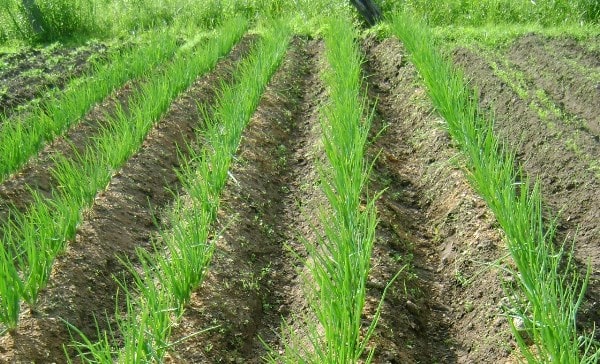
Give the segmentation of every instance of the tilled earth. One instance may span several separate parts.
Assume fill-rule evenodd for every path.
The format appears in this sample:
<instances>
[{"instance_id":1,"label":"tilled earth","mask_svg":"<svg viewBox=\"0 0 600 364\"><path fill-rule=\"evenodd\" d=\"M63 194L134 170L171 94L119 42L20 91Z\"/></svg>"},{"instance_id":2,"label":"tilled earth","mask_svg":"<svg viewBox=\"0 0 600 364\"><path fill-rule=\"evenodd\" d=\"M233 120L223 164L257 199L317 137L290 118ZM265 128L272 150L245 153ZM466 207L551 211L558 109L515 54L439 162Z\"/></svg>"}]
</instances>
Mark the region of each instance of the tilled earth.
<instances>
[{"instance_id":1,"label":"tilled earth","mask_svg":"<svg viewBox=\"0 0 600 364\"><path fill-rule=\"evenodd\" d=\"M405 49L398 40L363 40L365 87L374 116L368 154L374 164L369 193L384 191L377 204L379 219L363 323L369 325L388 281L400 270L401 274L387 291L379 324L370 345L375 348L374 363L479 363L512 362L515 344L506 319L503 285L513 279L497 266L510 264L502 234L484 201L468 185L462 169L463 161L444 129L443 120L436 115ZM173 363L259 363L267 353L266 345L276 352L284 347L280 338L282 321L294 325L294 319L307 310L302 284L303 239L313 240L320 229L316 213L327 202L320 190L317 164L324 159L320 138L320 109L327 101L327 90L320 77L326 66L323 41L295 37L280 69L276 72L244 134L225 189L217 224L217 248L204 284L195 291L181 321L173 328L173 345L166 361ZM134 248L149 248L164 210L169 208L174 192L180 189L175 173L183 145L203 142L193 140L195 128L202 128L202 114L196 105L205 105L209 113L221 81L229 82L238 62L253 44L248 36L209 75L202 77L174 103L170 111L149 135L139 152L117 173L84 218L66 252L56 260L48 287L41 293L39 306L23 309L18 329L0 338L0 362L65 362L63 347L70 337L62 319L71 323L93 338L96 332L94 315L103 329L114 319L116 284L112 276L129 279L117 257L135 259ZM594 274L581 319L582 328L598 322L598 253L598 171L593 168L598 158L598 86L594 84L600 67L588 50L569 40L549 40L530 35L518 41L506 54L485 56L468 49L454 51L454 60L479 88L482 107L495 109L497 133L514 147L527 175L540 179L548 213L559 213L560 236L575 239L575 254L582 263L589 257ZM0 214L12 204L23 210L27 204L27 185L48 191L53 188L52 176L42 174L52 159L44 156L69 150L57 140L23 170L0 186ZM495 56L505 57L512 66L526 73L531 96L540 88L562 113L541 114L496 76L489 63ZM82 148L88 138L92 138L102 115L124 99L130 84L88 115L87 121L70 130L64 144ZM533 73L524 58L527 49L540 49ZM564 68L563 89L553 89L554 80ZM566 65L582 74L574 78ZM543 58L551 48L554 56Z\"/></svg>"},{"instance_id":2,"label":"tilled earth","mask_svg":"<svg viewBox=\"0 0 600 364\"><path fill-rule=\"evenodd\" d=\"M9 116L19 107L43 95L48 90L61 89L72 79L89 70L93 60L98 60L106 56L109 49L107 45L100 43L91 43L91 44L73 48L66 47L58 45L41 49L27 49L15 54L0 54L0 113Z\"/></svg>"}]
</instances>

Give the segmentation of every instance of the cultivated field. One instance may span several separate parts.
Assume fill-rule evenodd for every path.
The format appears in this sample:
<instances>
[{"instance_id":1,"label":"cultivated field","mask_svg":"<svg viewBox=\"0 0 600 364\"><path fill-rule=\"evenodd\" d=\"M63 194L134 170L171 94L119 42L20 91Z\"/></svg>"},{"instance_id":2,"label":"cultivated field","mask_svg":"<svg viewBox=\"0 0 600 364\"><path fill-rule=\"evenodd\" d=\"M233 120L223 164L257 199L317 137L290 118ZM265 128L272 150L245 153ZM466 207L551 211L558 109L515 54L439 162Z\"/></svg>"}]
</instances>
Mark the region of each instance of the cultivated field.
<instances>
[{"instance_id":1,"label":"cultivated field","mask_svg":"<svg viewBox=\"0 0 600 364\"><path fill-rule=\"evenodd\" d=\"M0 363L120 362L211 363L598 363L600 355L600 275L600 30L594 21L585 32L557 36L548 31L518 33L498 42L449 40L444 23L430 16L431 27L414 20L420 9L417 0L402 14L383 4L387 19L377 30L364 31L347 7L336 9L337 18L319 17L322 29L309 35L299 19L273 19L274 4L266 16L224 16L217 24L164 30L146 29L125 44L97 41L80 46L27 47L0 53L0 159Z\"/></svg>"}]
</instances>

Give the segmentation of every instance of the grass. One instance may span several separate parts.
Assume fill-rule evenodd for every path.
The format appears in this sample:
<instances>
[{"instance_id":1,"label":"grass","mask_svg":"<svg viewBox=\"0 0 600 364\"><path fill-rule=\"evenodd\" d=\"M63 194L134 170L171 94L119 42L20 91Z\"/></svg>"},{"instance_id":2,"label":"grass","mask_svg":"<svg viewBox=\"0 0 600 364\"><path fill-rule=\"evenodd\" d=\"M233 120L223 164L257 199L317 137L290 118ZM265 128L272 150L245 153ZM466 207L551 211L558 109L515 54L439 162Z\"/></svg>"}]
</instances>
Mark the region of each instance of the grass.
<instances>
[{"instance_id":1,"label":"grass","mask_svg":"<svg viewBox=\"0 0 600 364\"><path fill-rule=\"evenodd\" d=\"M578 333L576 327L576 315L588 282L590 271L582 276L575 274L570 252L565 250L565 245L556 247L553 241L555 228L553 222L546 222L542 216L542 200L539 185L526 178L519 170L515 170L515 157L493 134L491 119L481 113L462 76L454 71L450 62L446 61L437 50L432 34L422 25L406 14L397 14L392 21L392 29L404 43L411 54L411 59L419 71L428 90L434 105L446 121L449 133L468 158L468 176L474 187L485 200L493 212L505 235L508 247L517 269L514 273L519 287L511 296L518 297L513 302L513 314L524 320L526 329L524 333L513 325L513 331L524 358L531 363L596 363L600 358L600 349L594 348L593 335ZM533 339L533 347L527 344L526 335Z\"/></svg>"},{"instance_id":2,"label":"grass","mask_svg":"<svg viewBox=\"0 0 600 364\"><path fill-rule=\"evenodd\" d=\"M198 150L190 148L191 156L183 165L180 177L186 193L177 200L172 211L168 230L162 232L160 236L161 247L157 243L154 255L143 251L138 252L142 265L140 274L131 263L126 264L135 278L131 289L123 284L127 305L126 314L118 317L118 328L124 339L124 344L116 355L116 362L139 362L162 361L166 351L175 343L168 343L172 326L179 318L193 290L199 286L209 265L214 247L209 234L219 208L220 194L228 179L228 171L240 142L243 131L256 107L269 80L280 64L290 39L290 31L282 21L270 26L256 50L240 67L234 86L224 86L215 113L209 120L206 130L198 130L198 137L206 141L206 145ZM101 363L113 363L114 332L100 336L101 340L95 344L75 329L81 338L73 343L84 362Z\"/></svg>"},{"instance_id":3,"label":"grass","mask_svg":"<svg viewBox=\"0 0 600 364\"><path fill-rule=\"evenodd\" d=\"M295 332L290 327L284 328L285 352L281 354L275 353L272 349L268 360L273 363L358 363L365 352L368 341L377 323L378 316L365 328L361 319L365 302L366 284L377 222L375 206L376 197L366 196L366 203L362 200L367 194L367 183L370 173L370 166L365 160L366 143L370 125L370 118L365 118L365 97L362 90L361 57L357 43L357 33L347 16L331 19L325 35L326 52L329 68L324 78L329 90L329 101L324 108L321 123L322 136L327 162L320 167L321 186L329 204L320 210L319 217L320 223L324 228L324 236L316 241L305 243L309 257L306 263L310 276L306 278L307 298L316 322L310 317L297 317L305 329ZM368 351L366 362L370 362L373 351Z\"/></svg>"},{"instance_id":4,"label":"grass","mask_svg":"<svg viewBox=\"0 0 600 364\"><path fill-rule=\"evenodd\" d=\"M0 253L0 258L6 258L1 264L7 268L0 280L0 312L6 326L10 328L16 327L18 318L18 307L12 303L16 301L15 294L24 299L30 304L35 304L40 288L45 285L55 256L62 251L67 240L73 237L83 209L91 204L96 194L110 182L113 171L117 170L139 147L150 129L168 108L172 100L192 83L198 75L210 70L221 56L227 53L245 31L246 21L238 18L227 23L209 40L202 47L178 54L174 61L130 98L129 111L120 110L97 139L96 144L89 147L79 158L69 160L59 155L53 172L60 185L53 193L53 199L45 199L35 192L36 200L26 213L15 213L14 222L5 229L0 245L5 252Z\"/></svg>"},{"instance_id":5,"label":"grass","mask_svg":"<svg viewBox=\"0 0 600 364\"><path fill-rule=\"evenodd\" d=\"M440 2L435 6L431 6L431 2L424 0L403 0L396 2L383 0L383 9L390 10L394 7L398 10L409 12L416 18L424 19L426 23L432 27L454 25L477 27L486 25L529 24L538 24L544 26L553 26L569 24L581 24L585 23L598 24L600 19L600 4L595 0L482 0L478 1L458 0L447 0Z\"/></svg>"},{"instance_id":6,"label":"grass","mask_svg":"<svg viewBox=\"0 0 600 364\"><path fill-rule=\"evenodd\" d=\"M124 31L147 29L171 24L177 12L182 10L182 6L191 3L187 1L169 0L165 1L147 0L132 1L118 0L106 1L84 0L34 0L31 8L26 8L21 0L6 0L0 8L0 41L7 41L17 39L28 42L47 42L70 37L105 36L113 36Z\"/></svg>"},{"instance_id":7,"label":"grass","mask_svg":"<svg viewBox=\"0 0 600 364\"><path fill-rule=\"evenodd\" d=\"M459 0L445 0L432 7L430 1L420 0L403 0L399 1L381 0L381 7L391 15L395 11L401 11L412 14L415 19L421 19L430 27L432 32L440 41L438 45L446 50L451 50L459 46L478 46L497 49L509 45L516 39L528 33L534 33L554 38L568 36L582 41L600 35L600 3L595 0L490 0L473 1Z\"/></svg>"},{"instance_id":8,"label":"grass","mask_svg":"<svg viewBox=\"0 0 600 364\"><path fill-rule=\"evenodd\" d=\"M40 9L40 16L43 30L35 33L26 10L21 6L23 0L5 0L0 7L0 43L17 45L73 39L79 42L92 38L107 39L143 32L148 30L168 27L191 26L202 29L210 29L233 17L243 16L249 19L272 19L293 14L296 18L291 21L293 28L303 33L317 34L323 30L323 17L346 12L350 3L331 0L312 1L308 0L210 0L201 2L184 0L35 0Z\"/></svg>"},{"instance_id":9,"label":"grass","mask_svg":"<svg viewBox=\"0 0 600 364\"><path fill-rule=\"evenodd\" d=\"M303 0L212 0L199 2L187 0L34 0L40 11L34 14L27 11L21 0L3 0L0 6L0 43L23 43L28 44L68 39L108 38L142 32L151 29L192 25L201 29L211 29L234 17L241 16L251 19L260 18L275 18L289 13L290 9L301 7L305 9L329 11L332 2L321 2L317 4ZM42 27L36 31L31 22L31 15L35 15L36 22Z\"/></svg>"}]
</instances>

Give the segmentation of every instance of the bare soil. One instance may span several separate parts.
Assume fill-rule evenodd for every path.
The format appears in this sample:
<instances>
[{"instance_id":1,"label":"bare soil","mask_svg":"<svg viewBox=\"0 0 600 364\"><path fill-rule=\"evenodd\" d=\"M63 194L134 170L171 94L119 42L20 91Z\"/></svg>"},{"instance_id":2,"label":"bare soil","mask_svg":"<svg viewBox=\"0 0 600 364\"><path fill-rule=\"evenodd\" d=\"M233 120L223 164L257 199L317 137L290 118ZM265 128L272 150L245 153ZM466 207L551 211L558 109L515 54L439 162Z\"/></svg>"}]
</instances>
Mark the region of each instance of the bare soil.
<instances>
[{"instance_id":1,"label":"bare soil","mask_svg":"<svg viewBox=\"0 0 600 364\"><path fill-rule=\"evenodd\" d=\"M78 77L90 69L92 59L98 60L106 56L109 50L107 45L100 43L93 44L74 48L70 48L58 46L51 49L32 49L0 58L0 64L4 65L0 69L0 107L0 114L11 115L17 107L26 103L40 96L48 90L56 89L60 90L73 78Z\"/></svg>"},{"instance_id":2,"label":"bare soil","mask_svg":"<svg viewBox=\"0 0 600 364\"><path fill-rule=\"evenodd\" d=\"M266 353L265 344L277 349L279 342L278 334L282 319L288 319L293 312L298 313L302 308L297 306L294 296L298 289L297 268L300 263L288 249L298 250L301 245L299 240L310 228L311 215L305 215L303 211L308 206L315 206L315 189L317 178L313 155L320 137L313 132L318 128L317 110L323 90L318 78L316 58L323 43L295 37L280 70L275 74L245 132L234 164L231 169L232 178L228 181L223 195L217 231L222 230L206 281L194 294L181 322L174 332L174 341L192 334L203 327L219 326L207 333L182 342L170 355L170 363L259 363Z\"/></svg>"},{"instance_id":3,"label":"bare soil","mask_svg":"<svg viewBox=\"0 0 600 364\"><path fill-rule=\"evenodd\" d=\"M579 317L582 327L600 326L600 193L600 176L597 165L600 154L600 141L597 128L600 111L600 88L583 75L577 76L579 71L568 67L565 58L570 57L589 69L588 74L600 72L600 64L584 51L577 55L584 47L573 40L553 40L534 35L529 35L517 41L503 56L509 58L511 67L521 70L525 74L530 94L535 94L536 90L544 90L567 117L539 112L533 108L531 99L521 99L516 92L499 78L481 52L458 48L454 53L455 64L463 70L477 88L481 107L486 110L493 110L495 117L494 130L517 154L517 160L528 176L540 182L548 216L558 216L558 242L574 242L574 252L582 270L588 262L591 268L591 281L586 296L586 301ZM572 113L582 119L583 123L572 122L567 118Z\"/></svg>"},{"instance_id":4,"label":"bare soil","mask_svg":"<svg viewBox=\"0 0 600 364\"><path fill-rule=\"evenodd\" d=\"M543 89L551 98L566 114L575 116L583 120L583 129L595 136L597 142L600 141L600 82L591 77L592 72L600 72L600 65L592 65L585 51L578 58L574 58L574 54L581 49L577 44L561 43L543 38L534 34L530 34L521 38L512 45L508 53L508 58L515 68L530 77L534 85L539 89ZM582 67L574 67L574 63L569 61L580 63Z\"/></svg>"},{"instance_id":5,"label":"bare soil","mask_svg":"<svg viewBox=\"0 0 600 364\"><path fill-rule=\"evenodd\" d=\"M365 44L369 97L377 106L369 155L373 158L382 151L376 162L371 187L373 191L387 189L377 204L380 218L364 320L365 327L370 323L386 284L397 271L404 270L388 292L379 325L372 342L375 363L474 363L507 361L514 347L502 308L501 274L489 266L501 261L506 253L492 215L467 184L459 167L449 161L457 155L432 109L401 44L393 39L382 43L370 39ZM205 282L195 293L180 324L175 330L173 340L179 343L168 357L171 363L258 363L268 354L263 342L276 351L284 350L278 335L282 321L294 326L294 318L307 311L298 275L302 268L286 249L292 249L303 256L301 237L313 239L318 222L316 211L327 202L319 189L314 162L323 158L319 143L318 111L326 96L316 67L324 68L322 43L296 39L281 70L276 74L245 134L225 192L219 219L224 230L217 242L217 251ZM215 327L210 332L190 337L206 327ZM384 132L374 137L386 125Z\"/></svg>"},{"instance_id":6,"label":"bare soil","mask_svg":"<svg viewBox=\"0 0 600 364\"><path fill-rule=\"evenodd\" d=\"M373 142L370 151L372 157L381 152L375 164L373 186L377 190L386 189L377 205L380 219L369 286L369 307L367 317L373 312L386 284L399 269L403 271L388 293L374 342L377 347L374 363L492 363L507 358L513 347L502 309L501 275L492 266L506 253L492 214L469 186L460 168L460 160L439 118L435 114L424 90L419 84L418 76L402 45L397 40L389 39L381 43L371 40L365 43L369 96L376 104L373 134L383 131Z\"/></svg>"}]
</instances>

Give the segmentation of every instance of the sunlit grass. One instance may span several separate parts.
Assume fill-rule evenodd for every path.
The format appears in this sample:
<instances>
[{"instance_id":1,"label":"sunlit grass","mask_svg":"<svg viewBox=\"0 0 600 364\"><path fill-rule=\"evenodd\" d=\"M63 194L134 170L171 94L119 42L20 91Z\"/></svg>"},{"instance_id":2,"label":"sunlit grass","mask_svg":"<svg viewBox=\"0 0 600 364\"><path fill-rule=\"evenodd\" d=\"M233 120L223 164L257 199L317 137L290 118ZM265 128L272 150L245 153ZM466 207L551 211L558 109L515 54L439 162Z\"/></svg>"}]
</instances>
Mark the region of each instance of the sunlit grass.
<instances>
[{"instance_id":1,"label":"sunlit grass","mask_svg":"<svg viewBox=\"0 0 600 364\"><path fill-rule=\"evenodd\" d=\"M477 27L492 24L500 25L521 24L537 24L545 26L559 26L568 24L577 25L587 23L593 23L598 24L600 20L600 4L594 0L482 0L476 1L454 0L437 1L434 7L430 1L424 0L402 0L393 2L382 0L384 4L391 3L386 8L396 7L396 9L406 11L423 20L430 26L439 26L456 25Z\"/></svg>"}]
</instances>

